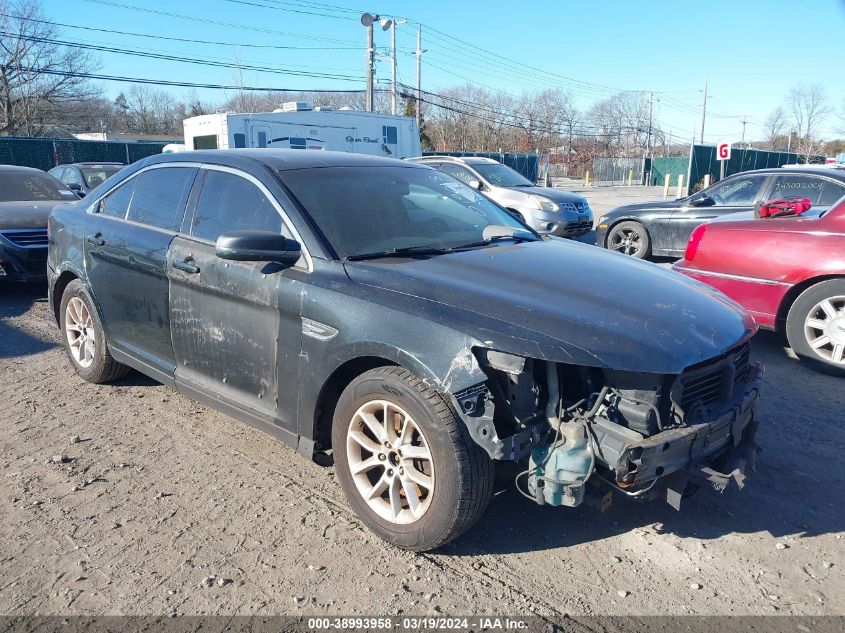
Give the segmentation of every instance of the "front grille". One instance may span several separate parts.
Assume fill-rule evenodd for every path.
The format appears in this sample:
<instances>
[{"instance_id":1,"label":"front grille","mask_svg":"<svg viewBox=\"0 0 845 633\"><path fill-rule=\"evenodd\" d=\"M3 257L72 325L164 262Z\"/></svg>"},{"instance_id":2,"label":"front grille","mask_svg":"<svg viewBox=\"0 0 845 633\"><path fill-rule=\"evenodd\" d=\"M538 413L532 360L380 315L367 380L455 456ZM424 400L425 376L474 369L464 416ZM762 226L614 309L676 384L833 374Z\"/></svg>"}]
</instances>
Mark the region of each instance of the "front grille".
<instances>
[{"instance_id":1,"label":"front grille","mask_svg":"<svg viewBox=\"0 0 845 633\"><path fill-rule=\"evenodd\" d=\"M585 203L579 202L562 202L558 203L561 210L563 211L582 214L586 212L590 208Z\"/></svg>"},{"instance_id":2,"label":"front grille","mask_svg":"<svg viewBox=\"0 0 845 633\"><path fill-rule=\"evenodd\" d=\"M699 402L706 405L718 401L726 401L730 399L736 386L746 382L750 365L750 343L747 342L722 357L705 365L688 370L680 377L681 393L675 395L674 400L685 410Z\"/></svg>"},{"instance_id":3,"label":"front grille","mask_svg":"<svg viewBox=\"0 0 845 633\"><path fill-rule=\"evenodd\" d=\"M8 230L0 232L1 236L16 246L27 248L44 247L48 244L47 229L19 229L17 230Z\"/></svg>"}]
</instances>

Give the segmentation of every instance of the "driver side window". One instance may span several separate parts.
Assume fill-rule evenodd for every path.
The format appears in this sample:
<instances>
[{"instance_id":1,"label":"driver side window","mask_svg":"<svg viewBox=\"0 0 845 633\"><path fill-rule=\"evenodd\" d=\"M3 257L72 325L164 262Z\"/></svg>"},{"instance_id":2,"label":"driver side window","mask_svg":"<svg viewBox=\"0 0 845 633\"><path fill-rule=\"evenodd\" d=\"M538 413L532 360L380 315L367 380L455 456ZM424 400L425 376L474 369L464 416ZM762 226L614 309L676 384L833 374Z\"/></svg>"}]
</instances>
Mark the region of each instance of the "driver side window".
<instances>
[{"instance_id":1,"label":"driver side window","mask_svg":"<svg viewBox=\"0 0 845 633\"><path fill-rule=\"evenodd\" d=\"M749 175L725 180L716 184L707 191L707 195L714 200L716 205L735 206L752 206L760 195L763 186L767 179L766 175Z\"/></svg>"}]
</instances>

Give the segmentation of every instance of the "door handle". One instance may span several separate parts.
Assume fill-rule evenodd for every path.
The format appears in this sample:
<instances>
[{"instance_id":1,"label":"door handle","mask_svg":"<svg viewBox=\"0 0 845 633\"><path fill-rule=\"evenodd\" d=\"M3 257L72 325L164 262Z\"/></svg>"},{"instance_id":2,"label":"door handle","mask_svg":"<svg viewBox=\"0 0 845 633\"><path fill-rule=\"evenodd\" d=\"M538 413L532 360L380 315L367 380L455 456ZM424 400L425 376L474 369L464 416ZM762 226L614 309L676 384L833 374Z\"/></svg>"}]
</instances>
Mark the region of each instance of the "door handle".
<instances>
[{"instance_id":1,"label":"door handle","mask_svg":"<svg viewBox=\"0 0 845 633\"><path fill-rule=\"evenodd\" d=\"M172 264L173 268L180 270L189 274L195 274L199 272L200 268L193 263L193 259L189 257L182 261L173 261Z\"/></svg>"},{"instance_id":2,"label":"door handle","mask_svg":"<svg viewBox=\"0 0 845 633\"><path fill-rule=\"evenodd\" d=\"M104 246L106 241L102 238L100 232L95 235L91 235L87 236L86 241L90 244L96 246Z\"/></svg>"}]
</instances>

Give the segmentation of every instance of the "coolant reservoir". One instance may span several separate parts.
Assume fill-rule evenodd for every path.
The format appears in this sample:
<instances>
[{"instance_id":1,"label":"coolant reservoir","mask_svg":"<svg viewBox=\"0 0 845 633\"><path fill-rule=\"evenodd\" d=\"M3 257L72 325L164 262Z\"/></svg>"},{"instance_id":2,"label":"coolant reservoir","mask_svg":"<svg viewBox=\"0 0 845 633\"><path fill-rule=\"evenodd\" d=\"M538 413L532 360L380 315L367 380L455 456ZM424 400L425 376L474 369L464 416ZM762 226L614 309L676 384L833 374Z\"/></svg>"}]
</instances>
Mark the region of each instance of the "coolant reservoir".
<instances>
[{"instance_id":1,"label":"coolant reservoir","mask_svg":"<svg viewBox=\"0 0 845 633\"><path fill-rule=\"evenodd\" d=\"M580 424L564 423L561 428L561 437L556 443L549 445L539 445L532 452L529 463L530 473L528 483L529 490L536 500L541 495L544 503L553 506L578 506L583 501L584 491L584 483L593 468L594 462L591 449L583 428Z\"/></svg>"}]
</instances>

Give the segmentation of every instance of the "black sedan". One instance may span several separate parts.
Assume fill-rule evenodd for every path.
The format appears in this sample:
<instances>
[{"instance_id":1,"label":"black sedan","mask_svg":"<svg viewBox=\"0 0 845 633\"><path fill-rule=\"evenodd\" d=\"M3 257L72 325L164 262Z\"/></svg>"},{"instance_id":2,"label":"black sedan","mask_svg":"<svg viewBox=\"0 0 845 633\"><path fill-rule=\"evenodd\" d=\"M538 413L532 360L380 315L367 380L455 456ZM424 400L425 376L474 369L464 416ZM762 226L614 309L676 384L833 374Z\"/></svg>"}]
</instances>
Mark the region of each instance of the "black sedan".
<instances>
[{"instance_id":1,"label":"black sedan","mask_svg":"<svg viewBox=\"0 0 845 633\"><path fill-rule=\"evenodd\" d=\"M682 256L691 233L697 226L722 215L752 210L758 201L797 196L809 198L814 208L827 209L845 193L845 169L818 167L795 167L748 171L733 175L705 189L685 198L631 204L615 208L598 221L596 236L596 245L639 258L645 258L651 255L678 257Z\"/></svg>"},{"instance_id":2,"label":"black sedan","mask_svg":"<svg viewBox=\"0 0 845 633\"><path fill-rule=\"evenodd\" d=\"M51 210L59 203L77 200L77 196L54 178L38 169L5 165L0 165L0 281L44 281L46 274L47 244L47 219Z\"/></svg>"},{"instance_id":3,"label":"black sedan","mask_svg":"<svg viewBox=\"0 0 845 633\"><path fill-rule=\"evenodd\" d=\"M100 384L117 378L133 368L283 440L305 456L334 466L351 507L372 530L391 543L417 551L437 547L464 532L481 517L492 495L495 459L520 463L519 489L536 503L572 507L583 502L587 481L608 498L613 490L641 497L660 481L676 506L688 477L704 477L724 487L753 463L756 403L763 370L749 361L749 340L756 329L752 318L721 294L683 276L581 244L537 235L468 185L432 168L396 160L342 153L247 149L160 155L135 163L84 201L56 209L50 218L49 297L72 368L84 379Z\"/></svg>"},{"instance_id":4,"label":"black sedan","mask_svg":"<svg viewBox=\"0 0 845 633\"><path fill-rule=\"evenodd\" d=\"M118 162L105 162L101 163L87 162L75 163L56 166L48 172L63 183L70 189L74 191L81 197L86 196L95 188L122 169L124 165Z\"/></svg>"}]
</instances>

